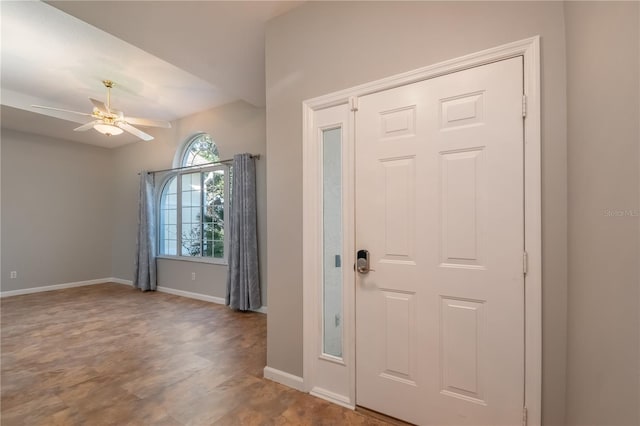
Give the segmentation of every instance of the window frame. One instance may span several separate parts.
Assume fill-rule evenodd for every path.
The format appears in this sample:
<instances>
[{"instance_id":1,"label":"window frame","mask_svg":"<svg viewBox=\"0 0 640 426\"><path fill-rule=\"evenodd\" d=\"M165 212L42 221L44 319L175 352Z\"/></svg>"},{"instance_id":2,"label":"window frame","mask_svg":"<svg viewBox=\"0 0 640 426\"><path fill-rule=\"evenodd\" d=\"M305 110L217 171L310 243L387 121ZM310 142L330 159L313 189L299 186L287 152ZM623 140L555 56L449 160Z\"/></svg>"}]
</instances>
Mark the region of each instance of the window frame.
<instances>
[{"instance_id":1,"label":"window frame","mask_svg":"<svg viewBox=\"0 0 640 426\"><path fill-rule=\"evenodd\" d=\"M229 222L231 205L230 200L230 165L223 163L190 167L168 173L163 180L156 197L157 217L156 223L157 241L156 257L162 259L186 261L213 264L228 265L229 236L230 226ZM199 172L202 181L203 174L223 170L224 182L224 222L223 257L205 256L201 254L197 256L188 256L182 255L182 176ZM176 255L160 253L163 246L162 233L162 201L164 192L171 183L176 178ZM183 148L179 152L180 163L177 167L185 167L182 163L192 144L204 134L200 133L188 139ZM201 216L200 223L201 228L204 223ZM203 197L205 192L201 191Z\"/></svg>"}]
</instances>

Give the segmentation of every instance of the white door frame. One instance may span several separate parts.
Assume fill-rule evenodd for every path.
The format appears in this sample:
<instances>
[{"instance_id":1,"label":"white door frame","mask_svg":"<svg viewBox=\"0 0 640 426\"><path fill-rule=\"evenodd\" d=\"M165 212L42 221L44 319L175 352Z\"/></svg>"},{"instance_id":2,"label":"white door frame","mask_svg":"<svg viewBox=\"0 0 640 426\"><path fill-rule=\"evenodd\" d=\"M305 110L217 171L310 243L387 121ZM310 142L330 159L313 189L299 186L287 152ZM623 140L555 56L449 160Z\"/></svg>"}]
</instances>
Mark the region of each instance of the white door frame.
<instances>
[{"instance_id":1,"label":"white door frame","mask_svg":"<svg viewBox=\"0 0 640 426\"><path fill-rule=\"evenodd\" d=\"M320 211L322 193L321 148L314 118L317 111L339 105L350 104L352 112L344 119L346 152L353 153L355 139L353 122L358 97L505 59L520 56L524 57L524 87L523 112L525 107L524 138L525 250L529 259L525 279L525 405L528 415L528 425L541 425L542 336L541 163L540 40L539 35L447 61L308 100L303 102L303 310L304 353L303 386L305 391L347 407L355 408L355 283L345 280L343 298L343 362L340 366L348 376L349 388L340 390L320 388L314 375L321 355L318 350L322 336L321 328L322 250L322 215ZM344 162L344 180L346 193L344 203L344 266L354 263L355 226L353 190L355 159L349 155Z\"/></svg>"}]
</instances>

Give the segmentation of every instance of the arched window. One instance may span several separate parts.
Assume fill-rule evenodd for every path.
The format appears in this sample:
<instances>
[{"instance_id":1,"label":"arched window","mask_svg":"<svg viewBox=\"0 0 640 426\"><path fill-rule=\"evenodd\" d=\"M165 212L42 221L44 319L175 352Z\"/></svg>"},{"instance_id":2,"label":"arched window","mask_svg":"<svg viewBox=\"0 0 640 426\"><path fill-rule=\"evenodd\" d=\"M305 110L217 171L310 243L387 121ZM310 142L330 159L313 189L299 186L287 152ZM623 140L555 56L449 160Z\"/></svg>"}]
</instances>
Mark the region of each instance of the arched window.
<instances>
[{"instance_id":1,"label":"arched window","mask_svg":"<svg viewBox=\"0 0 640 426\"><path fill-rule=\"evenodd\" d=\"M226 262L226 246L227 224L225 217L229 195L229 167L223 164L208 164L219 160L217 147L208 134L198 134L188 141L183 152L181 167L202 166L197 168L180 170L166 181L161 192L159 215L159 256L175 256L193 259L209 259L215 262Z\"/></svg>"}]
</instances>

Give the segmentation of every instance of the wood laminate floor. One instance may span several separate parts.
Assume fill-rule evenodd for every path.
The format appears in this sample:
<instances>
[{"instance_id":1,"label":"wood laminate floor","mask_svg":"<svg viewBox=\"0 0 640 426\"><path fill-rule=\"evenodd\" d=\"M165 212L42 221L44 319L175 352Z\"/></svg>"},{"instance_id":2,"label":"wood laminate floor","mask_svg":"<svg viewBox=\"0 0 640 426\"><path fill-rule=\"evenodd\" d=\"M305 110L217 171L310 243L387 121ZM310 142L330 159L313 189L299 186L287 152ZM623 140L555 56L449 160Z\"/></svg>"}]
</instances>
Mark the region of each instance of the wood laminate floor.
<instances>
[{"instance_id":1,"label":"wood laminate floor","mask_svg":"<svg viewBox=\"0 0 640 426\"><path fill-rule=\"evenodd\" d=\"M234 312L224 306L156 292L142 293L124 285L108 283L97 285L5 298L1 300L1 425L303 425L384 425L389 423L360 412L351 411L262 378L266 357L266 315Z\"/></svg>"}]
</instances>

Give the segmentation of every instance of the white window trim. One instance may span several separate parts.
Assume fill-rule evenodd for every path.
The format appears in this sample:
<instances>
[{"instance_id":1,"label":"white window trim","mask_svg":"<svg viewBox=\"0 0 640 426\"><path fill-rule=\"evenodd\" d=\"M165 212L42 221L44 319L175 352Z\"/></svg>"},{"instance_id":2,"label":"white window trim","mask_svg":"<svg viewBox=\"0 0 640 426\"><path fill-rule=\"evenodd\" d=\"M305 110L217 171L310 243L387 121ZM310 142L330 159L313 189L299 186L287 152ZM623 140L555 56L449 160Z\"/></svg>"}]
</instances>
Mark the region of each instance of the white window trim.
<instances>
[{"instance_id":1,"label":"white window trim","mask_svg":"<svg viewBox=\"0 0 640 426\"><path fill-rule=\"evenodd\" d=\"M176 150L172 164L172 167L175 168L185 167L184 161L187 154L193 142L200 137L204 135L208 135L212 140L218 151L219 156L219 150L218 146L215 142L214 138L209 133L203 132L197 132L186 138L180 149Z\"/></svg>"},{"instance_id":2,"label":"white window trim","mask_svg":"<svg viewBox=\"0 0 640 426\"><path fill-rule=\"evenodd\" d=\"M158 259L162 259L180 261L185 261L199 263L203 263L221 265L227 266L229 261L218 258L212 258L199 256L199 257L184 256L170 255L166 255L157 255L156 258Z\"/></svg>"},{"instance_id":3,"label":"white window trim","mask_svg":"<svg viewBox=\"0 0 640 426\"><path fill-rule=\"evenodd\" d=\"M228 265L229 236L229 218L231 206L229 196L230 190L229 186L230 168L226 163L202 167L197 167L193 169L186 169L170 173L163 179L162 184L158 186L159 189L156 202L158 215L156 222L157 245L156 258L213 264ZM183 175L195 173L203 173L220 170L225 171L224 188L225 212L224 225L224 247L223 251L224 255L222 258L198 256L169 255L160 253L161 241L161 237L160 226L161 228L162 194L166 186L171 179L176 178L176 206L176 250L179 254L181 250L182 234L182 183L180 177ZM186 148L182 150L182 156L195 137L191 137L188 141Z\"/></svg>"}]
</instances>

